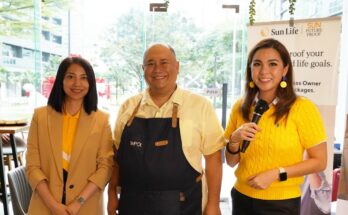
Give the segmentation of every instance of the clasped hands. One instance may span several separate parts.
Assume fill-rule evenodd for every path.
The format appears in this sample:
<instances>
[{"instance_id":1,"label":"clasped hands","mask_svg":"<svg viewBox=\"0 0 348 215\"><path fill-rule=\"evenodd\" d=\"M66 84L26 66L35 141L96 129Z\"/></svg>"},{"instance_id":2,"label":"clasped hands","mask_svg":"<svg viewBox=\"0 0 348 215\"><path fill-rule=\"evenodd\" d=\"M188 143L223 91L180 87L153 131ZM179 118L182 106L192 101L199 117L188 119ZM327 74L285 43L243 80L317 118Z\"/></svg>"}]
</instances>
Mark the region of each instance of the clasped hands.
<instances>
[{"instance_id":1,"label":"clasped hands","mask_svg":"<svg viewBox=\"0 0 348 215\"><path fill-rule=\"evenodd\" d=\"M75 201L68 205L65 205L57 202L56 206L53 206L55 207L51 209L52 214L57 215L76 215L78 212L81 206L77 201Z\"/></svg>"}]
</instances>

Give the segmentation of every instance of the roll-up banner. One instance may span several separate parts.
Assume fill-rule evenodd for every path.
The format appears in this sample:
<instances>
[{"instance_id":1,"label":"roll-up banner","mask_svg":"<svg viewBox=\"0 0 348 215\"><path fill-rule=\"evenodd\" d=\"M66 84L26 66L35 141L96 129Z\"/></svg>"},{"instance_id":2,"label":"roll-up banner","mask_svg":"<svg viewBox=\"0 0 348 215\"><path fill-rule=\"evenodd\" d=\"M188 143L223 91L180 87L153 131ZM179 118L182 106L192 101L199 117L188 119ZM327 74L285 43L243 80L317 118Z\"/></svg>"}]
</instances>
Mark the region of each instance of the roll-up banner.
<instances>
[{"instance_id":1,"label":"roll-up banner","mask_svg":"<svg viewBox=\"0 0 348 215\"><path fill-rule=\"evenodd\" d=\"M278 40L286 46L290 53L294 69L294 81L293 85L297 95L307 97L317 104L323 118L327 132L328 156L327 168L324 172L310 175L305 177L305 181L302 187L302 197L301 214L309 214L313 215L322 214L330 214L331 202L332 179L333 157L334 128L335 124L335 115L337 95L338 76L339 62L341 22L340 17L333 17L329 18L317 19L295 20L292 26L289 21L282 21L262 23L257 23L247 28L247 42L248 52L258 42L263 39L269 38L273 38Z\"/></svg>"}]
</instances>

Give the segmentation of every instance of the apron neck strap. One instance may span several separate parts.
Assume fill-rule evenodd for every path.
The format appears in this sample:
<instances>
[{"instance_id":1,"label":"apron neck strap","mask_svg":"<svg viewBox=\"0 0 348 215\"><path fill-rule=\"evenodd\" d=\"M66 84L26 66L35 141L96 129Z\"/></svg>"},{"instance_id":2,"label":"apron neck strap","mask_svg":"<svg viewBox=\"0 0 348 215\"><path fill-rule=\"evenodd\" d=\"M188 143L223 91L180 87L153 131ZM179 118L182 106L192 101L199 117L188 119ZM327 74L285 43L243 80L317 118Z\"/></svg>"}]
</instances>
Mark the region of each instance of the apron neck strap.
<instances>
[{"instance_id":1,"label":"apron neck strap","mask_svg":"<svg viewBox=\"0 0 348 215\"><path fill-rule=\"evenodd\" d=\"M142 97L139 102L135 108L130 118L127 123L128 128L132 123L135 117L136 113L137 113L141 103L142 99Z\"/></svg>"},{"instance_id":2,"label":"apron neck strap","mask_svg":"<svg viewBox=\"0 0 348 215\"><path fill-rule=\"evenodd\" d=\"M178 109L178 105L177 103L173 103L172 118L172 128L176 128L177 126L177 117Z\"/></svg>"}]
</instances>

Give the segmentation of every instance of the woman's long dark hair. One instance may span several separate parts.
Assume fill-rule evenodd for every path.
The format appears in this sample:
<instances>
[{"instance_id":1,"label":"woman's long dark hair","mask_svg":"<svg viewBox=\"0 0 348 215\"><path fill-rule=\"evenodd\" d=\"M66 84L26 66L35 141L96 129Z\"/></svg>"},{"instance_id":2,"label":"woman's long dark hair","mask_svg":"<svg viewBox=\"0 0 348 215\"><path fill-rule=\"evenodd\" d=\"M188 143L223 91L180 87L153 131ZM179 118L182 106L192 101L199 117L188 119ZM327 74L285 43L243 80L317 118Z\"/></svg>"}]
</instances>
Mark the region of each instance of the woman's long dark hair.
<instances>
[{"instance_id":1,"label":"woman's long dark hair","mask_svg":"<svg viewBox=\"0 0 348 215\"><path fill-rule=\"evenodd\" d=\"M284 117L286 118L292 105L295 101L297 97L293 87L293 68L289 52L283 44L278 41L274 39L265 39L256 44L250 52L248 58L246 72L245 94L241 109L243 117L246 121L250 121L250 109L252 105L256 95L259 90L257 86L253 88L249 88L249 82L252 81L251 68L251 64L255 54L258 50L268 48L272 48L278 52L282 60L284 67L288 66L288 70L286 75L287 87L282 89L279 85L277 89L276 95L279 100L275 107L275 111L273 115L275 116L275 124Z\"/></svg>"},{"instance_id":2,"label":"woman's long dark hair","mask_svg":"<svg viewBox=\"0 0 348 215\"><path fill-rule=\"evenodd\" d=\"M87 94L84 98L83 104L85 112L89 114L93 111L97 111L98 100L95 75L92 67L90 63L86 60L81 57L75 56L71 56L73 57L68 57L63 60L60 64L57 72L55 81L47 103L50 106L58 112L62 113L65 99L65 93L63 87L63 82L65 74L69 67L73 64L77 64L81 66L85 70L87 77L89 85L89 89Z\"/></svg>"}]
</instances>

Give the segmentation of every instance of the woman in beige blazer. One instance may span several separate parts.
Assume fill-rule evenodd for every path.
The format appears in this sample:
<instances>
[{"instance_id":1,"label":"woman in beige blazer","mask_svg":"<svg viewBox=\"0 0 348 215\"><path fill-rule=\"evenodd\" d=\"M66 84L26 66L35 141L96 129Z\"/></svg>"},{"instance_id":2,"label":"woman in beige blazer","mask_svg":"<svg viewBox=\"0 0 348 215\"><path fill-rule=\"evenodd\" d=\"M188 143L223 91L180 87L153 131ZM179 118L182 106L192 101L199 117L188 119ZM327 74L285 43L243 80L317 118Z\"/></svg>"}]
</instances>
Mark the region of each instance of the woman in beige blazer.
<instances>
[{"instance_id":1,"label":"woman in beige blazer","mask_svg":"<svg viewBox=\"0 0 348 215\"><path fill-rule=\"evenodd\" d=\"M33 191L29 207L29 215L45 214L64 215L94 215L103 214L103 190L110 178L113 163L112 136L107 114L97 109L97 98L96 83L93 68L87 61L80 57L68 57L62 61L58 69L54 85L48 100L48 105L35 110L29 132L26 160L26 174Z\"/></svg>"}]
</instances>

